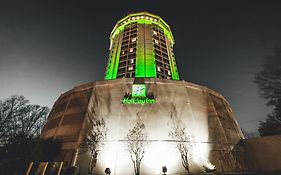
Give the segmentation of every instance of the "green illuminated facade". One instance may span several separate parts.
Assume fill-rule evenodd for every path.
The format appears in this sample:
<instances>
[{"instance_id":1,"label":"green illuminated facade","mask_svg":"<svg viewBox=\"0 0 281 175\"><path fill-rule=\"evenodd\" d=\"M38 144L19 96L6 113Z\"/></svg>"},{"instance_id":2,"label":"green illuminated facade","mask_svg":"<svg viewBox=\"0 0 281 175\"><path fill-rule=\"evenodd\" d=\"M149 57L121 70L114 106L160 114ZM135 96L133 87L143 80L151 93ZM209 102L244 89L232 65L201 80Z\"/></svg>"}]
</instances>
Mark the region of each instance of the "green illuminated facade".
<instances>
[{"instance_id":1,"label":"green illuminated facade","mask_svg":"<svg viewBox=\"0 0 281 175\"><path fill-rule=\"evenodd\" d=\"M179 76L175 59L173 50L174 40L172 33L168 24L165 22L158 16L145 12L131 14L117 22L110 35L110 52L105 77L106 80L110 80L118 78L145 77L149 78L155 77L175 80L179 80Z\"/></svg>"}]
</instances>

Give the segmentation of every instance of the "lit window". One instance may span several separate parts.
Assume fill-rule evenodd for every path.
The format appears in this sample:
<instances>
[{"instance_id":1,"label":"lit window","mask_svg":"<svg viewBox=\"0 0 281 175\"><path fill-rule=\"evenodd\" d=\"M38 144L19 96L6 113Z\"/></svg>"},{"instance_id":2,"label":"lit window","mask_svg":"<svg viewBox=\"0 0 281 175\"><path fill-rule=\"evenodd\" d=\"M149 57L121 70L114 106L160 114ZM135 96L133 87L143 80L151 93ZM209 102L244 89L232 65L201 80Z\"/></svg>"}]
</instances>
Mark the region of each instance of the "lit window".
<instances>
[{"instance_id":1,"label":"lit window","mask_svg":"<svg viewBox=\"0 0 281 175\"><path fill-rule=\"evenodd\" d=\"M157 71L160 72L161 72L161 69L158 65L157 67Z\"/></svg>"},{"instance_id":2,"label":"lit window","mask_svg":"<svg viewBox=\"0 0 281 175\"><path fill-rule=\"evenodd\" d=\"M157 35L157 33L154 29L153 31L153 34L156 35Z\"/></svg>"},{"instance_id":3,"label":"lit window","mask_svg":"<svg viewBox=\"0 0 281 175\"><path fill-rule=\"evenodd\" d=\"M133 37L131 41L134 42L136 41L136 36L134 39Z\"/></svg>"},{"instance_id":4,"label":"lit window","mask_svg":"<svg viewBox=\"0 0 281 175\"><path fill-rule=\"evenodd\" d=\"M141 16L141 19L144 19L144 16Z\"/></svg>"},{"instance_id":5,"label":"lit window","mask_svg":"<svg viewBox=\"0 0 281 175\"><path fill-rule=\"evenodd\" d=\"M140 17L138 16L136 17L137 21Z\"/></svg>"},{"instance_id":6,"label":"lit window","mask_svg":"<svg viewBox=\"0 0 281 175\"><path fill-rule=\"evenodd\" d=\"M159 41L155 39L154 40L157 45L159 44Z\"/></svg>"},{"instance_id":7,"label":"lit window","mask_svg":"<svg viewBox=\"0 0 281 175\"><path fill-rule=\"evenodd\" d=\"M147 19L149 19L148 15L146 18Z\"/></svg>"},{"instance_id":8,"label":"lit window","mask_svg":"<svg viewBox=\"0 0 281 175\"><path fill-rule=\"evenodd\" d=\"M125 54L125 51L122 51L122 55Z\"/></svg>"},{"instance_id":9,"label":"lit window","mask_svg":"<svg viewBox=\"0 0 281 175\"><path fill-rule=\"evenodd\" d=\"M130 63L134 63L134 59L130 59Z\"/></svg>"},{"instance_id":10,"label":"lit window","mask_svg":"<svg viewBox=\"0 0 281 175\"><path fill-rule=\"evenodd\" d=\"M149 19L152 21L154 19L150 17Z\"/></svg>"},{"instance_id":11,"label":"lit window","mask_svg":"<svg viewBox=\"0 0 281 175\"><path fill-rule=\"evenodd\" d=\"M171 75L170 71L168 69L168 75Z\"/></svg>"},{"instance_id":12,"label":"lit window","mask_svg":"<svg viewBox=\"0 0 281 175\"><path fill-rule=\"evenodd\" d=\"M131 65L129 68L128 66L128 71L134 70L133 69L133 67Z\"/></svg>"},{"instance_id":13,"label":"lit window","mask_svg":"<svg viewBox=\"0 0 281 175\"><path fill-rule=\"evenodd\" d=\"M132 20L135 20L135 17L132 17Z\"/></svg>"},{"instance_id":14,"label":"lit window","mask_svg":"<svg viewBox=\"0 0 281 175\"><path fill-rule=\"evenodd\" d=\"M130 53L134 51L134 48L130 48L129 53L130 51Z\"/></svg>"}]
</instances>

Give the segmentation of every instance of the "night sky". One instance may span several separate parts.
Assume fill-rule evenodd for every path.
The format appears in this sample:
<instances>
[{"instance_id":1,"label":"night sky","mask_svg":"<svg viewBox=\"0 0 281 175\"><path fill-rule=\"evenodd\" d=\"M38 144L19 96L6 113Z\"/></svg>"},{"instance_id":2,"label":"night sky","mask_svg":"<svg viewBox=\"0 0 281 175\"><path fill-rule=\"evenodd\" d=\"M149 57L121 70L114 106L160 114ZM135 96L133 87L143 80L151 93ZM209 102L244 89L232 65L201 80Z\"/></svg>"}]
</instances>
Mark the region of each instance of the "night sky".
<instances>
[{"instance_id":1,"label":"night sky","mask_svg":"<svg viewBox=\"0 0 281 175\"><path fill-rule=\"evenodd\" d=\"M80 84L103 79L109 52L109 34L118 20L130 13L145 11L161 16L171 27L175 40L175 55L181 79L206 86L224 95L231 105L241 127L248 132L257 132L259 120L263 120L270 111L265 105L265 101L259 97L256 85L253 82L254 74L259 71L264 57L272 53L275 47L281 47L281 1L251 1L247 0L237 1L203 1L197 0L175 1L141 1L137 0L129 1L66 1L6 1L0 0L0 99L4 99L13 94L22 94L34 104L46 105L51 107L59 95Z\"/></svg>"}]
</instances>

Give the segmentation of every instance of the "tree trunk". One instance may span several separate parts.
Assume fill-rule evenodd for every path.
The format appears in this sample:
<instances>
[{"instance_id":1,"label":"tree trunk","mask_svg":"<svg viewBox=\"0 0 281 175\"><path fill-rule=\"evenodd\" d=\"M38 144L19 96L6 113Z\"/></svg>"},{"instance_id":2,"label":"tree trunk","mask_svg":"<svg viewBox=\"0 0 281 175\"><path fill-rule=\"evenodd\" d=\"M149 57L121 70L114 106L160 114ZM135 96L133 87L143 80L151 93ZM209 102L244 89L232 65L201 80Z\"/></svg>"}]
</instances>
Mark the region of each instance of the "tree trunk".
<instances>
[{"instance_id":1,"label":"tree trunk","mask_svg":"<svg viewBox=\"0 0 281 175\"><path fill-rule=\"evenodd\" d=\"M92 172L92 164L93 154L91 154L89 162L88 174L92 175L91 174Z\"/></svg>"},{"instance_id":2,"label":"tree trunk","mask_svg":"<svg viewBox=\"0 0 281 175\"><path fill-rule=\"evenodd\" d=\"M185 168L188 173L190 173L189 168L189 164L187 160L187 162L183 160L182 159L182 164L184 168Z\"/></svg>"},{"instance_id":3,"label":"tree trunk","mask_svg":"<svg viewBox=\"0 0 281 175\"><path fill-rule=\"evenodd\" d=\"M140 175L140 161L138 159L136 162L136 175Z\"/></svg>"}]
</instances>

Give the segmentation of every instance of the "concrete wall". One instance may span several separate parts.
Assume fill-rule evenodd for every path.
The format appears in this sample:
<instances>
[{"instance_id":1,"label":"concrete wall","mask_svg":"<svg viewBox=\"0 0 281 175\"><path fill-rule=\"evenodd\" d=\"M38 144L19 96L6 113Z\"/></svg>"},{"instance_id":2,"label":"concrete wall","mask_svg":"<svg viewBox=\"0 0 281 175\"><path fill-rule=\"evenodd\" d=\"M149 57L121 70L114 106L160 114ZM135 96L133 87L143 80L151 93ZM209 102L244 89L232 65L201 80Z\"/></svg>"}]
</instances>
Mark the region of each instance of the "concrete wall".
<instances>
[{"instance_id":1,"label":"concrete wall","mask_svg":"<svg viewBox=\"0 0 281 175\"><path fill-rule=\"evenodd\" d=\"M278 136L270 136L262 137L247 139L243 140L242 143L245 149L245 153L250 170L257 171L275 171L279 170L281 173L281 135L276 135Z\"/></svg>"},{"instance_id":2,"label":"concrete wall","mask_svg":"<svg viewBox=\"0 0 281 175\"><path fill-rule=\"evenodd\" d=\"M125 137L138 121L142 122L148 135L147 145L145 149L145 155L142 161L141 170L143 175L147 174L152 175L160 174L163 166L167 167L169 173L185 173L186 171L181 164L181 156L176 144L182 141L171 137L170 133L175 127L179 127L184 130L188 139L184 141L189 145L189 156L190 172L197 172L203 171L203 165L210 163L216 166L217 171L226 171L245 170L245 167L238 158L241 153L241 149L235 149L235 146L243 136L231 109L229 104L222 95L206 87L201 86L183 81L178 81L154 78L150 78L144 79L147 89L147 93L153 95L157 102L153 104L122 104L122 99L126 93L131 93L134 80L133 78L124 78L108 81L99 81L80 86L73 89L62 95L57 101L53 110L60 104L64 104L65 97L69 97L69 104L64 107L60 115L51 112L42 137L50 137L49 130L50 132L53 125L60 132L56 132L61 138L66 139L63 135L69 135L69 131L62 128L67 127L77 126L77 122L69 122L62 126L63 121L69 118L67 114L75 109L75 103L82 111L87 110L84 114L72 118L84 118L79 123L79 130L75 133L80 133L79 138L71 149L78 150L81 144L81 140L87 133L83 132L83 126L87 117L105 121L107 129L107 138L97 157L96 165L94 169L95 175L104 174L104 169L110 167L112 174L129 175L133 174L133 164L126 146L126 141ZM79 166L82 174L87 173L88 167L89 153L79 151L73 154L73 165ZM57 126L51 123L58 116L62 116L62 122L57 122ZM79 98L72 97L79 92ZM71 99L79 99L72 102L71 104ZM65 139L65 146L69 144Z\"/></svg>"}]
</instances>

